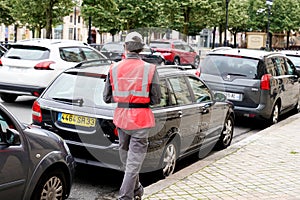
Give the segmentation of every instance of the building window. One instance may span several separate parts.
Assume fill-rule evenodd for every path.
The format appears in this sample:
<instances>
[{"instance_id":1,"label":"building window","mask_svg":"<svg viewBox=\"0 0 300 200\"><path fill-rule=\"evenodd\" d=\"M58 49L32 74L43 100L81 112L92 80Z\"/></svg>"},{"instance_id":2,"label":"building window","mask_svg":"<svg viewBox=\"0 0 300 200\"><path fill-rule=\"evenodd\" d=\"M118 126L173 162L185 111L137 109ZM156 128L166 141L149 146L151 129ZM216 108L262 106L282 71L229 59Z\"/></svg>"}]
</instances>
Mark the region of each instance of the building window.
<instances>
[{"instance_id":1,"label":"building window","mask_svg":"<svg viewBox=\"0 0 300 200\"><path fill-rule=\"evenodd\" d=\"M63 32L62 29L63 31L63 25L61 25L57 26L54 30L54 39L62 39L63 35L62 36Z\"/></svg>"},{"instance_id":2,"label":"building window","mask_svg":"<svg viewBox=\"0 0 300 200\"><path fill-rule=\"evenodd\" d=\"M71 39L73 39L73 28L69 28L69 34L68 38Z\"/></svg>"},{"instance_id":3,"label":"building window","mask_svg":"<svg viewBox=\"0 0 300 200\"><path fill-rule=\"evenodd\" d=\"M73 16L71 14L70 18L70 22L71 24L73 20Z\"/></svg>"},{"instance_id":4,"label":"building window","mask_svg":"<svg viewBox=\"0 0 300 200\"><path fill-rule=\"evenodd\" d=\"M81 19L80 15L79 17L78 15L78 23L80 23Z\"/></svg>"}]
</instances>

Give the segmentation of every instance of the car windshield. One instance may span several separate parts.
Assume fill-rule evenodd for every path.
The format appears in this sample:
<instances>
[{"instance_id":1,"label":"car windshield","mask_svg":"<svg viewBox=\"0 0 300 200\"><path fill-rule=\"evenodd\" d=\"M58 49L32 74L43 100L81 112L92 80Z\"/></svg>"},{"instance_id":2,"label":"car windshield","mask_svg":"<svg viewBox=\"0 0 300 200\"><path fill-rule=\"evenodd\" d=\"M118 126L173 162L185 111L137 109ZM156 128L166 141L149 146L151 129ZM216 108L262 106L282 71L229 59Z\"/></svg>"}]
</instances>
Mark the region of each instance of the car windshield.
<instances>
[{"instance_id":1,"label":"car windshield","mask_svg":"<svg viewBox=\"0 0 300 200\"><path fill-rule=\"evenodd\" d=\"M257 71L259 60L255 59L240 57L227 56L221 55L222 56L216 55L210 55L205 58L200 66L201 73L216 75L232 75L244 77L253 79L257 78Z\"/></svg>"},{"instance_id":2,"label":"car windshield","mask_svg":"<svg viewBox=\"0 0 300 200\"><path fill-rule=\"evenodd\" d=\"M150 45L150 47L155 48L167 48L165 49L170 48L171 48L171 44L168 42L151 42Z\"/></svg>"},{"instance_id":3,"label":"car windshield","mask_svg":"<svg viewBox=\"0 0 300 200\"><path fill-rule=\"evenodd\" d=\"M31 46L15 45L17 46L12 46L5 55L6 58L20 59L25 60L39 60L48 59L50 54L50 50L46 48Z\"/></svg>"},{"instance_id":4,"label":"car windshield","mask_svg":"<svg viewBox=\"0 0 300 200\"><path fill-rule=\"evenodd\" d=\"M91 73L77 72L79 73L62 73L53 83L47 90L43 96L43 98L48 99L54 100L61 101L87 107L115 107L115 104L106 104L103 100L103 96L102 94L104 89L105 83L105 79L106 75L93 74Z\"/></svg>"},{"instance_id":5,"label":"car windshield","mask_svg":"<svg viewBox=\"0 0 300 200\"><path fill-rule=\"evenodd\" d=\"M300 67L300 56L287 55L288 58L292 61L295 66Z\"/></svg>"}]
</instances>

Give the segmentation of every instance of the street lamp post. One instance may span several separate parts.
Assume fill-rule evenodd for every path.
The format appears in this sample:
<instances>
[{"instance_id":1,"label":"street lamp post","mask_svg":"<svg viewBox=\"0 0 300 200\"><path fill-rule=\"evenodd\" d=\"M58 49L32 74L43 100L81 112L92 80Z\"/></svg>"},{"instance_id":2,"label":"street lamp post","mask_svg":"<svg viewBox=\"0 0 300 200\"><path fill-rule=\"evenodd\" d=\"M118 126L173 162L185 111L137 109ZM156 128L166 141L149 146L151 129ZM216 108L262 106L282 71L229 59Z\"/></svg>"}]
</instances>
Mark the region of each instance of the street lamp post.
<instances>
[{"instance_id":1,"label":"street lamp post","mask_svg":"<svg viewBox=\"0 0 300 200\"><path fill-rule=\"evenodd\" d=\"M76 40L76 6L75 4L74 11L74 40Z\"/></svg>"},{"instance_id":2,"label":"street lamp post","mask_svg":"<svg viewBox=\"0 0 300 200\"><path fill-rule=\"evenodd\" d=\"M266 46L266 50L270 50L270 43L271 45L270 38L271 40L270 35L270 21L271 7L273 3L273 0L266 0L266 3L268 7L268 18L267 29L267 33Z\"/></svg>"},{"instance_id":3,"label":"street lamp post","mask_svg":"<svg viewBox=\"0 0 300 200\"><path fill-rule=\"evenodd\" d=\"M228 46L227 40L227 36L228 22L228 7L230 0L226 0L226 24L224 38L224 46Z\"/></svg>"}]
</instances>

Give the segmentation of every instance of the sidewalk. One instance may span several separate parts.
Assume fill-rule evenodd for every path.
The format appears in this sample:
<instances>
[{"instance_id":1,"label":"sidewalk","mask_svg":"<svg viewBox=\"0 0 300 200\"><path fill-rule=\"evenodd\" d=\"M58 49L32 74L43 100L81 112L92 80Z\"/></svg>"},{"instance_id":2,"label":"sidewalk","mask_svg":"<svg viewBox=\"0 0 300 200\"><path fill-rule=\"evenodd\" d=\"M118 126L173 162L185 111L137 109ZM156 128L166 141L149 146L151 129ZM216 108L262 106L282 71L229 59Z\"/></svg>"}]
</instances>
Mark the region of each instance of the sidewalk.
<instances>
[{"instance_id":1,"label":"sidewalk","mask_svg":"<svg viewBox=\"0 0 300 200\"><path fill-rule=\"evenodd\" d=\"M225 150L217 152L180 171L169 177L145 188L144 200L202 200L211 199L215 200L222 199L235 200L252 199L293 200L300 199L300 113L286 119L246 139L234 144Z\"/></svg>"}]
</instances>

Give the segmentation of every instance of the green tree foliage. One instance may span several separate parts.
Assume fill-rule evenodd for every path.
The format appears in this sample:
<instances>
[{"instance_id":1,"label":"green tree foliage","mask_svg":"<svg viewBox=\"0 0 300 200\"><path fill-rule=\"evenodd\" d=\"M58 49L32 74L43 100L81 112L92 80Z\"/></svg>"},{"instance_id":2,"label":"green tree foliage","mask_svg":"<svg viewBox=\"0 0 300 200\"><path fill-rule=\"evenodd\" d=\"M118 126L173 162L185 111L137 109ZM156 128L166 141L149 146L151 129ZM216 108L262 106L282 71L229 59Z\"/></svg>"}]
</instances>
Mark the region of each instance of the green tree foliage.
<instances>
[{"instance_id":1,"label":"green tree foliage","mask_svg":"<svg viewBox=\"0 0 300 200\"><path fill-rule=\"evenodd\" d=\"M246 31L247 29L247 23L249 16L248 18L247 11L247 2L242 0L231 0L229 6L228 26L230 27L229 30L233 35L234 37L234 46L237 46L237 33Z\"/></svg>"},{"instance_id":2,"label":"green tree foliage","mask_svg":"<svg viewBox=\"0 0 300 200\"><path fill-rule=\"evenodd\" d=\"M28 26L33 30L37 30L39 37L41 29L46 28L46 38L52 38L52 27L59 24L63 24L62 18L70 14L75 4L73 0L42 0L44 1L36 0L7 0L12 8L11 14L14 18L16 23L20 23L20 25L24 25Z\"/></svg>"},{"instance_id":3,"label":"green tree foliage","mask_svg":"<svg viewBox=\"0 0 300 200\"><path fill-rule=\"evenodd\" d=\"M11 10L10 5L8 1L6 0L0 0L0 23L2 23L6 25L8 25L12 24L15 20L13 18L11 12L12 14L12 8Z\"/></svg>"},{"instance_id":4,"label":"green tree foliage","mask_svg":"<svg viewBox=\"0 0 300 200\"><path fill-rule=\"evenodd\" d=\"M116 4L115 0L84 0L82 4L81 9L82 16L86 19L90 18L91 16L93 26L99 28L99 32L110 32L113 36L120 28L120 20L118 16L119 11Z\"/></svg>"}]
</instances>

